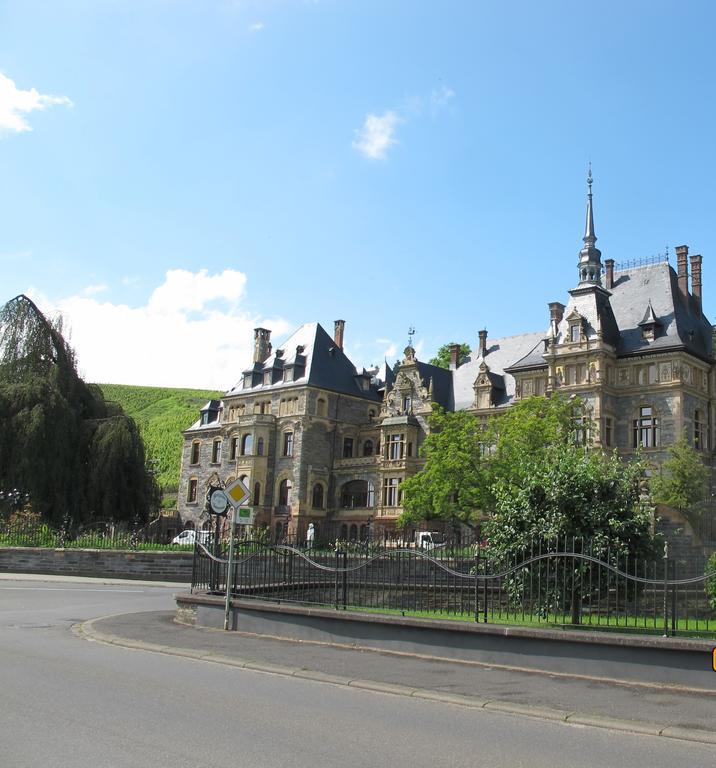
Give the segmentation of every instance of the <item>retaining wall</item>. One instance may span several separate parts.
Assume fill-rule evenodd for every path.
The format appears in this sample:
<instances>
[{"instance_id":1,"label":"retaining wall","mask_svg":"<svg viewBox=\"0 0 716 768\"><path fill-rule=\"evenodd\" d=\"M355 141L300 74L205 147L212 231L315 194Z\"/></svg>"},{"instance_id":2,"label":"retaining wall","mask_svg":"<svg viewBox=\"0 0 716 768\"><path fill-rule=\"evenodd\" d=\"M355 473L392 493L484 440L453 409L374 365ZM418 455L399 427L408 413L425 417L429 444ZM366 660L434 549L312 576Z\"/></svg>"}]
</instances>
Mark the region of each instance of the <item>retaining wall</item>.
<instances>
[{"instance_id":1,"label":"retaining wall","mask_svg":"<svg viewBox=\"0 0 716 768\"><path fill-rule=\"evenodd\" d=\"M59 549L15 547L0 549L0 572L64 575L180 582L191 583L193 552L112 550Z\"/></svg>"},{"instance_id":2,"label":"retaining wall","mask_svg":"<svg viewBox=\"0 0 716 768\"><path fill-rule=\"evenodd\" d=\"M712 667L712 649L716 641L634 635L578 630L545 629L361 613L239 599L234 599L231 608L231 628L246 633L388 652L414 654L456 661L505 666L538 671L698 689L716 694L716 674ZM195 626L223 628L225 602L223 598L204 594L178 594L175 621Z\"/></svg>"}]
</instances>

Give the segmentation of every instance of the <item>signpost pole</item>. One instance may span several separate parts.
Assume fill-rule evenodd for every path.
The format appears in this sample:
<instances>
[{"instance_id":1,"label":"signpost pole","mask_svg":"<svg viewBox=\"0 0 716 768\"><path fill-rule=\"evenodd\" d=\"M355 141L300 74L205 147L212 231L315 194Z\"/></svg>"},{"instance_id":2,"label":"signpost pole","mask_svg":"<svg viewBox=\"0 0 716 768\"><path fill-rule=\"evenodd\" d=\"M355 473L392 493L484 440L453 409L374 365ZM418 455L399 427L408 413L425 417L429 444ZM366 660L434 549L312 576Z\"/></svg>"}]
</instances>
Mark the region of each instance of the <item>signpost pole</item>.
<instances>
[{"instance_id":1,"label":"signpost pole","mask_svg":"<svg viewBox=\"0 0 716 768\"><path fill-rule=\"evenodd\" d=\"M229 630L230 610L230 603L233 580L234 541L236 526L236 517L239 511L232 507L231 514L230 535L228 557L226 583L226 596L224 622L224 630Z\"/></svg>"}]
</instances>

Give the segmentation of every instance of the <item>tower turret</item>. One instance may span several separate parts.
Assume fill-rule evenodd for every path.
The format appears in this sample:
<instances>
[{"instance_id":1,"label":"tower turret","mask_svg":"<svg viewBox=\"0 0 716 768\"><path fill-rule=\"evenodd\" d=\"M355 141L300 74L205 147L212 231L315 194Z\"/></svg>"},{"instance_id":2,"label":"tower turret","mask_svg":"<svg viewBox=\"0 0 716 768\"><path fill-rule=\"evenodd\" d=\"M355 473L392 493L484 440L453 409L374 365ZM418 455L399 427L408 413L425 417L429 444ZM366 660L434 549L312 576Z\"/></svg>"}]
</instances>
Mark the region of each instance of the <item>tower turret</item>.
<instances>
[{"instance_id":1,"label":"tower turret","mask_svg":"<svg viewBox=\"0 0 716 768\"><path fill-rule=\"evenodd\" d=\"M602 267L600 250L596 248L596 237L594 229L593 212L591 163L590 165L587 179L588 189L588 196L586 217L585 234L583 239L584 245L579 254L578 272L579 276L579 286L592 285L601 286L601 273Z\"/></svg>"}]
</instances>

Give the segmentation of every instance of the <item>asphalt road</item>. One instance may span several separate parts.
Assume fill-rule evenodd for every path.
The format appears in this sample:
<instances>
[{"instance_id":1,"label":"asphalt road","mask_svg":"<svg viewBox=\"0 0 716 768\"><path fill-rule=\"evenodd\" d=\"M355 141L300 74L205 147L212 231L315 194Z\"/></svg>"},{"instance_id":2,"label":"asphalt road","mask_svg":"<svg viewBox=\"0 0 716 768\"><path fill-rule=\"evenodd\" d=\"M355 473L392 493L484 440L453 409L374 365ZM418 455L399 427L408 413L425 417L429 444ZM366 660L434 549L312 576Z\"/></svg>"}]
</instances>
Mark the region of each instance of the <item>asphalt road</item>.
<instances>
[{"instance_id":1,"label":"asphalt road","mask_svg":"<svg viewBox=\"0 0 716 768\"><path fill-rule=\"evenodd\" d=\"M187 659L89 642L72 634L72 624L94 617L119 613L171 610L173 588L28 581L0 582L0 764L4 768L132 768L305 767L455 766L521 767L560 766L670 767L678 763L704 767L716 764L715 746L550 722L296 679Z\"/></svg>"}]
</instances>

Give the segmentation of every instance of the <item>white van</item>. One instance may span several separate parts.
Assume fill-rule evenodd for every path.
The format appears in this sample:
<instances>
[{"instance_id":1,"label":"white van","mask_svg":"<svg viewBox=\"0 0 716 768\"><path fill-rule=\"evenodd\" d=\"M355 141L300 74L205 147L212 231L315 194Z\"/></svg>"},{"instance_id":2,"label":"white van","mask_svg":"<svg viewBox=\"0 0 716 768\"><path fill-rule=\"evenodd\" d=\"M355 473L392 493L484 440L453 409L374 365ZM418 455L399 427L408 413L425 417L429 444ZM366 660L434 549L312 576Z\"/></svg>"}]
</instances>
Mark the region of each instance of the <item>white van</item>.
<instances>
[{"instance_id":1,"label":"white van","mask_svg":"<svg viewBox=\"0 0 716 768\"><path fill-rule=\"evenodd\" d=\"M173 544L192 546L196 543L197 539L200 543L204 544L209 541L210 531L197 531L193 529L187 529L178 534L171 542Z\"/></svg>"},{"instance_id":2,"label":"white van","mask_svg":"<svg viewBox=\"0 0 716 768\"><path fill-rule=\"evenodd\" d=\"M433 531L417 531L415 541L416 547L421 549L430 550L445 546L446 540L445 534Z\"/></svg>"}]
</instances>

